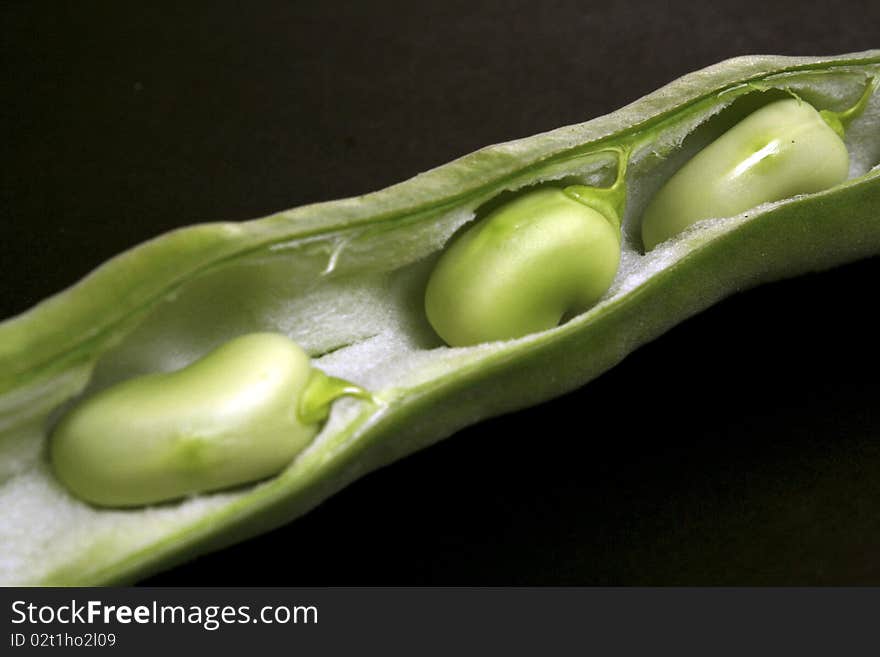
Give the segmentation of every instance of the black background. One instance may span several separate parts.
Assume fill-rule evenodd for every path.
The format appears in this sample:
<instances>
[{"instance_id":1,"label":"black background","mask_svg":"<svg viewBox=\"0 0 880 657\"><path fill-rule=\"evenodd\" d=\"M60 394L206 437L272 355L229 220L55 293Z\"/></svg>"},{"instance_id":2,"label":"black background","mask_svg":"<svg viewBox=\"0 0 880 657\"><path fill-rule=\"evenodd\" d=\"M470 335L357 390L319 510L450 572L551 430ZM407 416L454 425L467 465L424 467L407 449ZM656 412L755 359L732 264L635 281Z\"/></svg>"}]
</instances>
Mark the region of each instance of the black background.
<instances>
[{"instance_id":1,"label":"black background","mask_svg":"<svg viewBox=\"0 0 880 657\"><path fill-rule=\"evenodd\" d=\"M608 113L683 74L740 53L831 54L880 47L880 8L868 1L847 3L519 2L375 2L3 3L1 48L2 210L0 217L0 318L12 315L68 285L108 257L164 230L200 221L246 219L297 205L372 191L490 143L521 137ZM876 258L830 272L802 277L734 296L637 351L609 373L573 394L529 410L489 421L359 481L308 515L281 529L149 579L155 585L507 584L880 584L880 436L877 331L874 315L880 261Z\"/></svg>"}]
</instances>

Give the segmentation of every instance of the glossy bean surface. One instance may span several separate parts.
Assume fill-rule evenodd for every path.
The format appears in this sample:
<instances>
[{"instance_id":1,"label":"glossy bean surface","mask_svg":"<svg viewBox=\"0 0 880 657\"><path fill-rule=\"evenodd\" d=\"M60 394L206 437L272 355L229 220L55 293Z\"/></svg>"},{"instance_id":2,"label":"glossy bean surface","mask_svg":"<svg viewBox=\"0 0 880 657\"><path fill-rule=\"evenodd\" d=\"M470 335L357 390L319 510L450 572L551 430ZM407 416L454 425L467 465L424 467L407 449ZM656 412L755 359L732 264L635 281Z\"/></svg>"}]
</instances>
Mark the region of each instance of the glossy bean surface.
<instances>
[{"instance_id":1,"label":"glossy bean surface","mask_svg":"<svg viewBox=\"0 0 880 657\"><path fill-rule=\"evenodd\" d=\"M135 506L174 499L193 493L219 489L265 478L283 469L317 434L319 423L302 421L298 406L313 373L308 356L297 345L281 334L259 333L238 337L177 372L146 375L117 384L80 403L58 424L51 438L51 461L58 478L80 498L101 506Z\"/></svg>"},{"instance_id":2,"label":"glossy bean surface","mask_svg":"<svg viewBox=\"0 0 880 657\"><path fill-rule=\"evenodd\" d=\"M620 257L619 226L599 211L578 200L572 189L544 188L529 192L498 208L455 240L438 261L427 286L425 304L428 319L441 338L453 347L520 337L556 326L567 315L581 312L591 306L606 292L616 273Z\"/></svg>"},{"instance_id":3,"label":"glossy bean surface","mask_svg":"<svg viewBox=\"0 0 880 657\"><path fill-rule=\"evenodd\" d=\"M648 250L680 233L698 221L711 218L733 216L761 204L830 188L844 181L849 170L849 156L842 138L810 104L793 98L773 102L752 113L702 150L673 175L648 204L643 216L642 233L644 248Z\"/></svg>"}]
</instances>

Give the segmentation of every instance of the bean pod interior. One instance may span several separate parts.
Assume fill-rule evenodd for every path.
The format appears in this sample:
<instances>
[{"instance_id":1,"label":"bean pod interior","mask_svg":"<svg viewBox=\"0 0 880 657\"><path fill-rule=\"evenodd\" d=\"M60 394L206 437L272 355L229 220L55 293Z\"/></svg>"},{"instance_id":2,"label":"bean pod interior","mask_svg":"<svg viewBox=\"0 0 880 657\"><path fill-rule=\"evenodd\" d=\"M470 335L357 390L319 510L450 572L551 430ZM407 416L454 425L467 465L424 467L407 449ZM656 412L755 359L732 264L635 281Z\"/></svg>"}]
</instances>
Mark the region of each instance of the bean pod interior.
<instances>
[{"instance_id":1,"label":"bean pod interior","mask_svg":"<svg viewBox=\"0 0 880 657\"><path fill-rule=\"evenodd\" d=\"M700 249L796 199L784 198L729 216L707 217L645 253L641 222L647 206L666 182L701 150L760 108L797 96L818 110L843 111L857 103L877 65L788 72L727 86L628 129L610 127L586 144L570 142L565 128L541 138L554 145L552 154L519 166L472 189L463 177L461 195L367 222L341 222L336 228L269 242L222 258L170 289L116 334L97 361L70 374L79 396L20 419L3 447L0 525L28 538L25 543L0 535L5 557L2 573L8 581L71 581L89 572L88 554L162 554L165 546L206 519L224 517L239 505L265 500L265 509L279 509L288 490L306 490L321 478L321 466L353 445L351 432L381 421L395 422L388 409L510 362L523 349L539 348L601 319L625 298ZM336 402L322 430L277 478L249 487L191 498L162 507L122 512L98 510L70 496L51 474L44 451L46 433L77 402L139 375L179 370L240 335L263 332L281 333L296 342L309 355L313 367L370 391L372 400L344 399ZM559 326L513 338L453 348L446 345L428 321L424 303L429 276L455 233L529 192L547 187L611 187L618 170L619 156L609 148L624 149L629 154L626 179L626 207L621 218L619 266L605 293L592 305ZM489 391L473 392L473 405L450 410L438 406L430 428L422 421L396 426L398 436L370 453L371 467L426 444L479 417L541 400L572 386L565 372L556 372L561 384L548 379L533 389L514 387L506 400L493 402ZM877 172L880 161L880 99L875 93L845 132L848 168L843 186ZM3 401L9 408L41 408L38 388L25 390ZM505 166L504 153L518 154L518 142L492 151L500 171ZM334 474L343 483L360 472L356 465ZM51 550L58 540L68 541L65 556ZM365 452L354 449L349 464L363 462ZM431 186L430 172L411 184ZM712 290L704 301L709 304L722 293ZM303 509L317 500L303 493ZM343 204L338 213L356 212ZM603 359L597 371L613 363Z\"/></svg>"}]
</instances>

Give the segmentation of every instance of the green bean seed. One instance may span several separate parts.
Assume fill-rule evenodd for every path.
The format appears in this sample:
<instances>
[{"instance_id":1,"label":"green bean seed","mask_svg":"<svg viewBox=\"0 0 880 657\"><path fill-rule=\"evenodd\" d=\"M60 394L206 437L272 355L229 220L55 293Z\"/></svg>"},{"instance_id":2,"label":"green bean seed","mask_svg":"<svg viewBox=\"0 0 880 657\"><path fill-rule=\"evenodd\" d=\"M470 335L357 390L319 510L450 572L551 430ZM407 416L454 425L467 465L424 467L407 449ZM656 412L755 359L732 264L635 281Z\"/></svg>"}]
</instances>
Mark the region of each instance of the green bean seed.
<instances>
[{"instance_id":1,"label":"green bean seed","mask_svg":"<svg viewBox=\"0 0 880 657\"><path fill-rule=\"evenodd\" d=\"M128 507L170 500L194 493L215 490L262 479L280 471L314 439L333 399L343 394L365 394L361 390L312 368L307 354L286 336L270 333L256 333L235 338L180 371L147 375L117 384L80 403L62 419L51 436L50 456L57 478L79 497L96 505Z\"/></svg>"},{"instance_id":2,"label":"green bean seed","mask_svg":"<svg viewBox=\"0 0 880 657\"><path fill-rule=\"evenodd\" d=\"M426 291L425 306L428 319L440 337L453 347L520 337L556 326L564 317L587 310L607 291L615 276L620 258L620 215L623 208L625 159L621 158L616 184L606 190L578 185L563 188L540 188L527 193L500 207L459 237L441 257L432 273Z\"/></svg>"},{"instance_id":3,"label":"green bean seed","mask_svg":"<svg viewBox=\"0 0 880 657\"><path fill-rule=\"evenodd\" d=\"M846 180L849 168L849 155L843 140L845 126L862 111L877 83L873 79L856 105L844 112L818 111L809 104L797 98L775 101L755 111L702 150L673 175L650 202L643 215L642 234L644 248L648 250L678 234L696 222L709 218L733 216L764 203L828 189Z\"/></svg>"}]
</instances>

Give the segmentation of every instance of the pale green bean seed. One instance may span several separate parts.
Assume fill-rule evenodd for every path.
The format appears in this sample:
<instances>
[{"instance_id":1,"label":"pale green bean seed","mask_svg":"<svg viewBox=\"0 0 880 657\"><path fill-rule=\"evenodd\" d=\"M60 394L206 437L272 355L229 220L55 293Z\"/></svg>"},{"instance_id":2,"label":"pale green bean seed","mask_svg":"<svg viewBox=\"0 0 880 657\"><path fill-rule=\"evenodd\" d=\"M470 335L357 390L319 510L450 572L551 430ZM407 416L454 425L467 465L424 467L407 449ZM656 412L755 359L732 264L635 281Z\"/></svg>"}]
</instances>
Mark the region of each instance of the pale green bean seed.
<instances>
[{"instance_id":1,"label":"pale green bean seed","mask_svg":"<svg viewBox=\"0 0 880 657\"><path fill-rule=\"evenodd\" d=\"M308 357L294 342L280 334L256 333L233 339L180 371L146 375L113 386L78 404L58 425L51 435L50 456L57 478L77 496L96 505L128 507L170 500L194 493L215 490L262 479L280 471L315 438L332 399L355 389L312 368Z\"/></svg>"},{"instance_id":2,"label":"pale green bean seed","mask_svg":"<svg viewBox=\"0 0 880 657\"><path fill-rule=\"evenodd\" d=\"M581 312L594 304L610 286L618 267L620 256L620 234L618 216L610 217L579 199L580 194L588 195L590 188L578 186L566 189L544 188L529 192L497 209L462 235L443 254L432 273L426 291L425 306L428 319L440 337L452 346L461 346L496 340L515 338L556 326L564 316Z\"/></svg>"},{"instance_id":3,"label":"pale green bean seed","mask_svg":"<svg viewBox=\"0 0 880 657\"><path fill-rule=\"evenodd\" d=\"M828 189L846 180L849 168L849 156L843 138L846 125L862 111L877 85L876 79L871 79L858 103L844 112L818 111L809 104L797 98L775 101L752 113L702 150L673 175L648 204L643 216L642 236L645 249L650 250L701 220L736 215L764 203Z\"/></svg>"}]
</instances>

